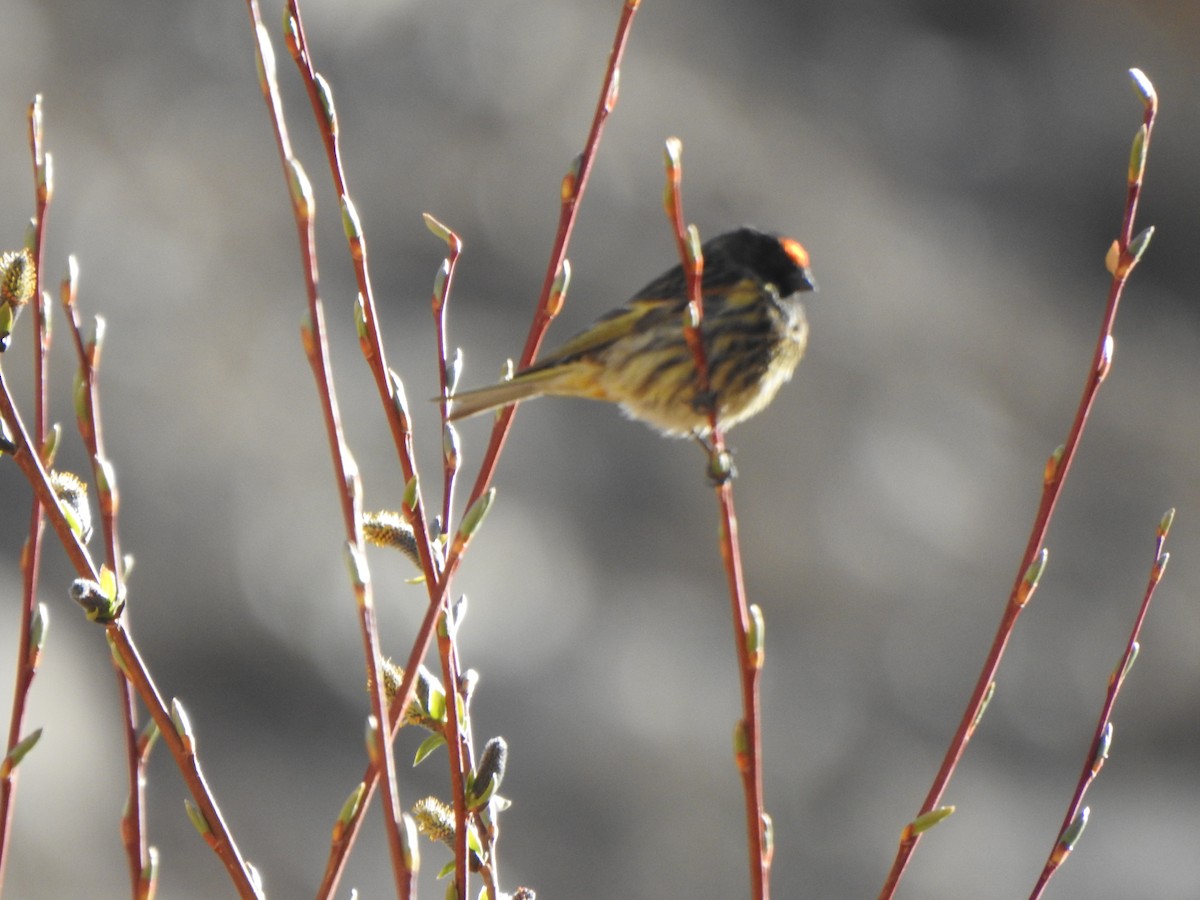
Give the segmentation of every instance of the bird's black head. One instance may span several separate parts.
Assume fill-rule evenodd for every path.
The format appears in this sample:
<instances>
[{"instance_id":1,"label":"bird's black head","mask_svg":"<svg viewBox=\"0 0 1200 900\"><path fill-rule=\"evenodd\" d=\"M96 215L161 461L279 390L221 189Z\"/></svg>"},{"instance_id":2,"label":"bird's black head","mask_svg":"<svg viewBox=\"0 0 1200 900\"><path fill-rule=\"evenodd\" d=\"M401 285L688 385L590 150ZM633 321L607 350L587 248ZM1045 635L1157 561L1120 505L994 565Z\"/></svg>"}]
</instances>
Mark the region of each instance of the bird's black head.
<instances>
[{"instance_id":1,"label":"bird's black head","mask_svg":"<svg viewBox=\"0 0 1200 900\"><path fill-rule=\"evenodd\" d=\"M743 267L765 282L776 285L782 297L801 291L814 291L818 288L811 272L808 253L797 240L764 232L751 226L743 226L712 239L702 249L706 258L717 252L724 254L736 264Z\"/></svg>"}]
</instances>

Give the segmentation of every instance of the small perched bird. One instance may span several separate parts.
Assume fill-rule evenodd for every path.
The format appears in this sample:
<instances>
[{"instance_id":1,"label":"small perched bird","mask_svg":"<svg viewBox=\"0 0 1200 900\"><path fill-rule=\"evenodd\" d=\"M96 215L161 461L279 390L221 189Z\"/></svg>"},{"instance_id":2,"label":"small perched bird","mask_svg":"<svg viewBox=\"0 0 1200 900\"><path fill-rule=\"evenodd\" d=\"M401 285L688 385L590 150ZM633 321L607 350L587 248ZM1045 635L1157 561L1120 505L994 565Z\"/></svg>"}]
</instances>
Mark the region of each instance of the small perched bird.
<instances>
[{"instance_id":1,"label":"small perched bird","mask_svg":"<svg viewBox=\"0 0 1200 900\"><path fill-rule=\"evenodd\" d=\"M689 299L683 266L675 266L552 353L502 383L453 395L449 418L454 421L540 395L580 397L617 403L625 413L671 436L707 436L711 429L707 410L714 407L722 431L754 415L767 406L798 365L807 343L808 325L798 294L816 290L806 250L799 242L745 226L714 237L702 246L703 259L701 331L709 370L710 395L698 394L694 359L684 337L684 313Z\"/></svg>"}]
</instances>

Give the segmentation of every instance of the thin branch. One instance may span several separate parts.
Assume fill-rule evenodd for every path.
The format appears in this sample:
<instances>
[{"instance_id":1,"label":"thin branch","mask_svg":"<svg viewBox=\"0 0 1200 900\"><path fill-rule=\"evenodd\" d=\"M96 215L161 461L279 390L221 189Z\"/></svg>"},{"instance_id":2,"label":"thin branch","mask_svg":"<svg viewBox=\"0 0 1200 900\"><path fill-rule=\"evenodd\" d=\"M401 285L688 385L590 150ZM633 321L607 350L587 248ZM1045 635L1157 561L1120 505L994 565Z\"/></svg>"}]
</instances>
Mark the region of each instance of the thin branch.
<instances>
[{"instance_id":1,"label":"thin branch","mask_svg":"<svg viewBox=\"0 0 1200 900\"><path fill-rule=\"evenodd\" d=\"M448 421L449 399L456 387L461 367L461 352L456 352L453 363L449 358L447 335L447 320L448 304L457 262L462 250L463 242L457 233L426 213L424 219L430 231L445 241L448 248L447 255L438 271L431 300L433 316L435 321L440 403L443 433L443 502L441 516L442 530L446 531L451 520L455 480L461 464L458 435L455 426Z\"/></svg>"},{"instance_id":2,"label":"thin branch","mask_svg":"<svg viewBox=\"0 0 1200 900\"><path fill-rule=\"evenodd\" d=\"M85 338L77 307L78 267L73 257L69 260L68 275L60 287L60 299L66 314L79 364L79 392L77 396L77 425L91 461L101 515L101 532L105 542L107 569L112 574L114 597L124 597L124 564L119 548L116 514L119 505L115 475L104 450L99 403L97 376L105 331L103 318L96 317L91 338ZM139 746L139 730L137 706L129 682L113 661L123 719L129 793L121 829L130 871L132 895L136 900L153 894L155 876L145 828L145 768L147 761Z\"/></svg>"},{"instance_id":3,"label":"thin branch","mask_svg":"<svg viewBox=\"0 0 1200 900\"><path fill-rule=\"evenodd\" d=\"M411 437L406 418L398 407L393 374L388 366L369 274L367 247L357 212L348 190L341 159L337 120L331 86L314 69L297 0L288 0L288 13L285 23L285 36L289 51L304 83L326 151L328 166L340 203L343 227L346 234L359 291L360 342L377 387L393 436L405 483L409 483L416 474ZM418 551L427 582L432 585L436 580L437 570L422 502L418 491L414 512L410 520L416 534ZM285 130L277 88L274 95L277 134Z\"/></svg>"},{"instance_id":4,"label":"thin branch","mask_svg":"<svg viewBox=\"0 0 1200 900\"><path fill-rule=\"evenodd\" d=\"M1172 508L1161 519L1156 535L1154 559L1140 606L1120 660L1110 675L1105 698L1082 770L1053 847L1029 899L1038 900L1042 895L1050 879L1072 851L1087 821L1089 810L1083 806L1084 797L1108 756L1112 738L1111 714L1124 681L1138 653L1140 632L1155 592L1164 572L1169 556L1163 549L1176 511Z\"/></svg>"},{"instance_id":5,"label":"thin branch","mask_svg":"<svg viewBox=\"0 0 1200 900\"><path fill-rule=\"evenodd\" d=\"M79 428L92 461L106 539L108 565L99 573L67 517L49 480L46 440L46 374L49 339L47 298L40 288L45 214L52 192L50 156L43 151L42 115L39 96L30 108L30 132L37 190L37 211L34 221L34 243L38 284L34 309L35 367L35 426L32 438L25 428L1 370L0 375L0 414L13 441L12 456L34 490L34 514L31 518L40 537L41 523L48 519L81 579L96 584L107 580L112 599L125 597L120 580L122 562L117 543L115 478L103 452L95 376L103 334L102 320L98 320L95 336L85 342L75 310L76 273L73 262L62 295L80 362L80 389L77 407ZM143 699L160 728L172 731L171 719L132 644L128 639L113 643L127 742L131 800L121 828L129 861L132 894L136 899L151 896L155 890L153 856L145 841L142 784L149 744L136 734L136 704L130 690L130 683L144 691ZM241 857L199 772L192 749L177 739L167 741L207 823L206 837L230 872L241 897L259 897L256 881ZM35 594L39 541L28 543L25 555L28 596ZM109 632L125 634L120 605L116 605ZM37 648L27 648L21 658L36 665Z\"/></svg>"},{"instance_id":6,"label":"thin branch","mask_svg":"<svg viewBox=\"0 0 1200 900\"><path fill-rule=\"evenodd\" d=\"M244 898L261 897L256 876L252 876L222 818L216 803L200 773L192 741L185 746L173 723L172 718L121 619L117 619L107 624L106 632L118 666L130 682L160 729L197 806L201 810L206 826L205 838L230 873L240 896ZM14 446L11 456L31 484L36 499L80 578L95 582L101 581L101 577L80 539L74 532L51 487L48 474L36 453L16 407L4 376L0 369L0 416L9 430Z\"/></svg>"},{"instance_id":7,"label":"thin branch","mask_svg":"<svg viewBox=\"0 0 1200 900\"><path fill-rule=\"evenodd\" d=\"M193 813L193 820L205 841L226 867L242 900L261 900L263 896L258 876L243 858L224 820L202 773L196 753L196 740L190 729L181 725L167 708L122 619L118 618L106 626L106 636L116 662L129 679L151 715L190 790L198 811L199 819ZM172 710L179 711L178 702L172 702Z\"/></svg>"},{"instance_id":8,"label":"thin branch","mask_svg":"<svg viewBox=\"0 0 1200 900\"><path fill-rule=\"evenodd\" d=\"M48 396L47 389L50 332L42 286L46 218L53 193L51 161L44 149L42 98L40 94L31 101L27 118L35 187L35 209L29 243L34 266L34 288L32 297L35 420L34 431L40 453L45 446ZM31 506L28 533L22 557L23 574L21 616L18 637L17 670L5 757L21 742L25 710L40 654L35 652L32 643L44 524L41 504L35 498ZM16 773L15 768L0 780L0 887L4 882L15 797Z\"/></svg>"},{"instance_id":9,"label":"thin branch","mask_svg":"<svg viewBox=\"0 0 1200 900\"><path fill-rule=\"evenodd\" d=\"M298 160L292 155L275 74L274 54L255 0L248 0L248 7L256 33L256 48L261 87L274 125L281 164L289 186L301 255L309 313L302 335L304 347L317 384L334 471L335 484L342 509L346 536L346 549L359 616L370 697L375 725L372 731L373 754L382 764L387 799L383 812L398 895L406 900L413 892L413 878L402 845L400 829L400 806L392 744L386 727L388 710L382 675L382 657L362 531L362 486L356 463L350 453L342 431L334 387L322 304L319 297L315 231L315 208L311 185ZM298 64L306 57L298 11L292 3L287 39ZM336 131L331 99L327 108L330 134ZM427 537L422 551L428 557Z\"/></svg>"},{"instance_id":10,"label":"thin branch","mask_svg":"<svg viewBox=\"0 0 1200 900\"><path fill-rule=\"evenodd\" d=\"M883 900L892 897L925 828L919 827L939 811L940 800L993 691L999 664L1019 616L1036 588L1047 558L1043 543L1055 508L1077 450L1097 393L1111 366L1113 347L1112 329L1126 281L1148 243L1153 228L1134 236L1132 229L1143 178L1146 155L1157 109L1157 98L1150 81L1135 68L1130 72L1144 107L1143 124L1135 135L1129 170L1121 230L1106 260L1112 279L1102 323L1084 388L1066 442L1050 456L1046 467L1042 494L1031 532L993 642L953 739L916 818L903 830L897 854L879 897Z\"/></svg>"},{"instance_id":11,"label":"thin branch","mask_svg":"<svg viewBox=\"0 0 1200 900\"><path fill-rule=\"evenodd\" d=\"M681 181L681 144L676 137L666 141L666 182L663 205L672 227L687 282L689 305L684 331L696 367L697 397L709 397L708 412L711 432L706 448L721 521L720 549L727 578L742 697L742 717L738 724L735 741L735 759L743 784L752 899L765 900L769 897L769 878L771 861L770 820L765 811L762 770L761 717L759 687L763 662L761 610L747 603L732 486L732 468L717 417L717 407L709 380L709 368L701 330L703 311L701 291L704 262L695 226L686 226L682 208Z\"/></svg>"},{"instance_id":12,"label":"thin branch","mask_svg":"<svg viewBox=\"0 0 1200 900\"><path fill-rule=\"evenodd\" d=\"M564 292L567 247L604 125L616 102L620 65L639 0L626 0L618 24L598 102L585 147L562 182L559 225L542 289L520 364L524 366L532 362L546 330L561 306ZM460 564L467 541L459 536L452 542L438 581L427 579L430 589L430 602L404 669L404 677L391 704L389 713L393 738L402 723L402 714L412 699L418 667L426 655L452 579ZM380 773L377 765L373 760L362 777L366 788L363 801L333 844L325 875L318 896L327 898L335 890L345 863L345 856L355 837L369 798L377 785ZM514 409L510 407L499 414L467 505L468 510L486 499L499 456L511 425ZM405 440L402 446L408 446L407 417L401 416ZM393 404L398 407L402 405L392 393ZM418 539L419 550L424 543Z\"/></svg>"},{"instance_id":13,"label":"thin branch","mask_svg":"<svg viewBox=\"0 0 1200 900\"><path fill-rule=\"evenodd\" d=\"M461 704L463 714L461 722L456 712L462 699L461 676L456 641L458 623L451 623L448 610L441 616L445 625L437 630L437 643L444 687L449 693L445 734L450 768L451 794L454 803L455 829L453 844L456 871L455 880L460 896L466 896L469 885L468 809L466 793L468 776L473 765L469 723L469 711L465 702ZM460 462L459 439L455 426L448 421L449 399L456 376L451 373L447 357L446 321L449 296L456 264L462 248L462 241L456 233L426 213L425 224L448 244L448 255L438 270L431 302L435 325L441 402L440 406L443 441L443 502L441 522L443 530L449 527L454 486Z\"/></svg>"}]
</instances>

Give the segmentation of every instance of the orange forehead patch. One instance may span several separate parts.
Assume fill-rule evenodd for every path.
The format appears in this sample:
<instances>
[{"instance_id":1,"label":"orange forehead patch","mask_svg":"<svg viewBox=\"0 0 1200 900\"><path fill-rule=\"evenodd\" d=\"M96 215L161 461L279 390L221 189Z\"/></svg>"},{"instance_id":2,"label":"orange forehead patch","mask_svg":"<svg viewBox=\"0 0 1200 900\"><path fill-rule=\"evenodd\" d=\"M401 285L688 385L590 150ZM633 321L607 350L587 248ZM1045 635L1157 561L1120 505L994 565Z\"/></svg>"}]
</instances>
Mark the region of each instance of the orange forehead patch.
<instances>
[{"instance_id":1,"label":"orange forehead patch","mask_svg":"<svg viewBox=\"0 0 1200 900\"><path fill-rule=\"evenodd\" d=\"M809 268L810 262L808 253L804 247L797 241L790 238L784 237L779 239L780 244L786 253L795 263L799 268Z\"/></svg>"}]
</instances>

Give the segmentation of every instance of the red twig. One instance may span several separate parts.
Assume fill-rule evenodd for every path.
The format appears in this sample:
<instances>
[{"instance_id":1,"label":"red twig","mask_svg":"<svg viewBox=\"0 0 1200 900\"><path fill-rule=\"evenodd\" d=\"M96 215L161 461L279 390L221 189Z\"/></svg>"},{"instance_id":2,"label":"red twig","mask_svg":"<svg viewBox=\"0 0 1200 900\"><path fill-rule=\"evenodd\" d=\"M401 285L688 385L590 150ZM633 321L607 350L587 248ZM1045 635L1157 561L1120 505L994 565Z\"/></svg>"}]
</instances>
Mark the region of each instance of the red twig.
<instances>
[{"instance_id":1,"label":"red twig","mask_svg":"<svg viewBox=\"0 0 1200 900\"><path fill-rule=\"evenodd\" d=\"M448 253L437 273L431 303L435 324L443 434L443 467L444 481L441 520L443 530L447 529L451 520L454 487L461 460L457 430L447 419L450 397L454 391L461 366L461 356L456 353L454 363L449 362L447 335L447 308L457 261L463 246L460 236L429 214L425 214L425 221L430 230L447 243Z\"/></svg>"},{"instance_id":2,"label":"red twig","mask_svg":"<svg viewBox=\"0 0 1200 900\"><path fill-rule=\"evenodd\" d=\"M578 206L585 191L605 124L617 101L620 66L634 18L641 0L626 0L622 9L600 94L584 149L562 180L560 192L560 215L556 235L533 320L517 369L525 367L533 362L548 327L560 311L569 275L567 249L576 219ZM499 412L468 504L472 503L483 495L490 485L500 453L510 429L516 406L509 406ZM458 559L452 558L447 560L447 578L452 575Z\"/></svg>"},{"instance_id":3,"label":"red twig","mask_svg":"<svg viewBox=\"0 0 1200 900\"><path fill-rule=\"evenodd\" d=\"M258 878L244 860L217 806L201 770L195 750L196 740L190 729L180 725L168 710L121 617L106 627L106 635L115 660L132 684L136 692L148 709L194 798L196 806L193 819L205 841L224 864L242 900L259 900L263 897ZM139 752L144 746L139 742Z\"/></svg>"},{"instance_id":4,"label":"red twig","mask_svg":"<svg viewBox=\"0 0 1200 900\"><path fill-rule=\"evenodd\" d=\"M76 305L78 270L73 257L70 261L68 276L60 287L60 299L66 313L78 360L83 406L77 408L77 424L91 461L101 515L101 532L105 541L107 568L112 575L115 597L124 596L123 563L119 548L116 514L119 505L115 476L104 451L97 384L97 373L103 344L104 320L96 317L93 335L85 339ZM129 683L113 660L122 713L130 796L122 819L121 832L129 866L133 896L139 900L153 895L155 875L145 829L145 768L149 758L140 748L137 704Z\"/></svg>"},{"instance_id":5,"label":"red twig","mask_svg":"<svg viewBox=\"0 0 1200 900\"><path fill-rule=\"evenodd\" d=\"M316 113L339 198L359 285L359 324L361 345L385 404L406 483L416 485L407 411L398 377L387 367L367 270L365 244L356 213L345 186L338 148L336 118L328 85L313 70L296 3L290 0L287 33L290 51L299 68ZM563 182L560 222L543 289L522 357L522 365L531 362L549 324L561 305L566 279L566 248L604 124L616 101L619 66L638 1L626 0L620 20L600 98L584 150ZM406 504L405 512L414 532L431 600L404 669L405 674L389 711L391 737L400 726L402 712L412 700L416 674L432 639L436 623L445 610L451 579L461 560L469 534L460 531L450 544L444 567L437 564L419 491L412 491L412 505ZM372 759L364 776L365 791L361 802L337 833L318 896L328 897L336 887L366 807L380 776L379 762ZM254 0L247 0L256 33L261 87L271 112L281 158L290 170L291 154L274 75L273 55ZM486 503L491 478L513 416L511 408L499 416L468 504L468 511ZM453 760L463 743L455 733L448 742L452 754L451 780L461 779L463 759ZM466 885L462 854L458 854L459 867L458 890L464 897ZM461 780L452 785L456 798L463 794ZM447 689L458 691L454 680L447 680ZM458 727L451 713L451 732ZM444 665L450 656L442 652Z\"/></svg>"},{"instance_id":6,"label":"red twig","mask_svg":"<svg viewBox=\"0 0 1200 900\"><path fill-rule=\"evenodd\" d=\"M256 877L252 876L235 843L201 774L194 750L194 739L189 738L186 743L178 731L121 618L106 626L106 635L118 666L128 679L159 728L203 819L205 827L204 838L229 871L240 897L248 899L260 897ZM11 455L30 483L49 524L53 528L78 575L94 582L101 578L86 549L75 533L58 503L45 468L37 454L14 403L5 378L0 370L0 415L12 434L15 447Z\"/></svg>"},{"instance_id":7,"label":"red twig","mask_svg":"<svg viewBox=\"0 0 1200 900\"><path fill-rule=\"evenodd\" d=\"M297 1L289 0L286 33L288 48L304 82L325 148L329 169L341 206L343 222L359 289L360 344L375 381L393 435L405 483L417 486L411 434L400 381L387 364L369 273L366 240L347 186L341 159L336 112L330 86L314 69ZM449 716L447 724L452 789L459 823L458 882L464 892L467 879L465 830L465 779L457 716ZM426 582L431 591L439 573L432 549L430 531L419 488L414 490L406 514L413 531ZM396 809L387 815L396 876L403 879L402 894L411 889L412 875L403 859ZM382 703L376 713L380 723L388 722L380 678L381 655L376 632L371 639L374 656L369 662L371 682ZM380 748L393 804L398 805L390 731L381 725ZM457 692L457 673L449 671L453 661L443 646L441 654L448 689ZM345 848L352 846L357 824L347 829L349 840ZM430 605L444 611L444 599L439 598ZM454 476L448 473L446 495L450 494ZM283 131L282 114L277 108L278 130ZM340 870L341 862L330 866L328 871ZM315 256L311 279L315 286ZM354 539L361 545L361 528Z\"/></svg>"},{"instance_id":8,"label":"red twig","mask_svg":"<svg viewBox=\"0 0 1200 900\"><path fill-rule=\"evenodd\" d=\"M599 98L584 149L562 180L560 192L560 216L555 239L539 299L518 367L525 367L533 361L549 326L561 309L569 279L569 266L566 255L578 208L587 184L605 123L617 103L620 65L634 17L641 0L626 0L618 24ZM466 545L466 539L456 539L450 546L441 576L431 592L430 612L423 623L405 669L405 680L397 692L393 707L397 714L407 706L412 694L418 665L425 655L435 620L431 613L446 602L451 581L461 561ZM467 502L468 510L483 501L489 491L492 479L515 413L515 407L507 407L498 414L474 486ZM459 880L460 896L465 896L465 884Z\"/></svg>"},{"instance_id":9,"label":"red twig","mask_svg":"<svg viewBox=\"0 0 1200 900\"><path fill-rule=\"evenodd\" d=\"M1129 274L1149 242L1152 228L1133 236L1133 225L1144 173L1145 160L1157 108L1157 98L1150 81L1136 68L1130 73L1144 106L1143 124L1135 136L1129 169L1121 230L1106 260L1112 279L1099 335L1083 391L1066 443L1051 456L1046 467L1042 495L1024 553L1000 623L984 665L958 727L932 785L916 817L903 831L898 851L879 897L883 900L893 897L906 867L932 815L936 815L941 798L992 693L1000 661L1020 613L1034 591L1047 559L1043 542L1097 393L1112 364L1112 331L1119 303Z\"/></svg>"},{"instance_id":10,"label":"red twig","mask_svg":"<svg viewBox=\"0 0 1200 900\"><path fill-rule=\"evenodd\" d=\"M398 896L408 899L413 891L413 876L401 835L399 796L392 745L387 727L388 713L381 668L382 656L362 533L362 483L343 436L333 382L323 311L317 288L318 280L312 187L299 162L292 155L275 74L274 54L255 0L248 0L248 7L256 33L256 46L261 88L271 116L283 170L289 186L299 242L310 317L301 334L321 402L337 491L342 508L346 537L346 548L358 610L374 722L372 755L382 767L387 801L383 809ZM324 111L322 132L328 143L336 176L341 177L336 154L336 120L327 84L318 80L308 61L298 10L292 2L287 24L288 46L303 74L315 106ZM350 235L353 212L343 187L343 220ZM426 534L421 534L419 544L423 559L432 559ZM360 255L360 272L365 272L365 248Z\"/></svg>"},{"instance_id":11,"label":"red twig","mask_svg":"<svg viewBox=\"0 0 1200 900\"><path fill-rule=\"evenodd\" d=\"M743 784L752 899L764 900L768 897L771 859L770 820L766 813L762 777L761 717L759 687L763 662L761 610L747 603L732 486L732 469L717 418L717 405L714 397L708 408L711 431L707 448L710 459L709 471L713 481L721 519L720 547L728 584L742 696L742 714L735 736L735 759ZM663 205L671 223L687 281L689 307L684 332L696 366L698 397L712 397L707 358L701 331L703 311L701 289L704 263L695 226L686 226L682 210L680 144L676 137L666 141L666 182Z\"/></svg>"},{"instance_id":12,"label":"red twig","mask_svg":"<svg viewBox=\"0 0 1200 900\"><path fill-rule=\"evenodd\" d=\"M63 285L62 296L80 363L80 385L77 397L77 421L93 467L106 543L107 565L99 573L82 542L69 523L49 481L46 442L46 374L49 337L41 280L45 214L52 192L49 155L43 153L40 97L30 108L30 134L38 192L33 240L38 278L34 308L35 365L35 426L32 435L26 430L0 371L0 413L14 440L13 458L33 488L36 530L40 536L41 523L48 519L81 578L94 583L105 583L113 598L123 598L122 561L116 535L117 496L114 473L104 454L95 375L103 337L103 322L97 318L95 335L85 341L76 312L76 272L73 260L69 277ZM190 735L186 741L178 732L126 631L119 604L107 630L117 672L127 740L130 801L121 829L129 862L132 896L144 900L155 892L153 855L145 840L143 783L149 739L136 733L136 704L130 686L139 692L158 726L167 736L167 742L192 793L206 840L226 865L242 898L259 897L256 878L242 859L199 772ZM39 543L33 540L26 548L26 583L30 598L35 590ZM36 652L26 650L21 657L36 666Z\"/></svg>"},{"instance_id":13,"label":"red twig","mask_svg":"<svg viewBox=\"0 0 1200 900\"><path fill-rule=\"evenodd\" d=\"M453 698L462 698L455 628L449 627L447 613L442 614L447 626L438 629L437 641L443 681L449 696L445 734L451 768L451 785L455 816L454 853L457 883L461 895L466 896L469 876L468 859L469 852L467 824L469 814L466 794L467 778L473 767L472 750L469 732L469 712L464 701L461 730L458 716L451 713L456 707ZM443 440L443 503L441 517L442 528L447 530L450 522L454 484L460 463L459 439L456 427L448 421L449 401L456 375L449 370L446 330L448 300L456 264L463 244L458 235L426 213L425 221L430 230L446 242L449 251L437 274L431 303L435 322Z\"/></svg>"},{"instance_id":14,"label":"red twig","mask_svg":"<svg viewBox=\"0 0 1200 900\"><path fill-rule=\"evenodd\" d=\"M585 147L562 182L560 220L543 287L520 363L530 364L548 327L561 306L567 276L566 249L606 119L616 103L618 70L639 0L625 0L599 99ZM421 508L406 511L414 528L431 598L404 669L405 674L389 710L392 737L402 724L402 712L412 700L419 665L426 655L438 618L442 615L451 580L461 561L467 541L461 533L450 545L445 565L436 569ZM369 282L360 273L362 342L373 372L384 372L387 380L380 387L390 401L389 418L405 470L406 481L411 482L411 437L398 381L384 363L374 307L369 298ZM319 893L320 898L330 896L337 886L349 847L353 844L364 811L380 777L379 765L371 760L362 780L366 786L362 802L335 839ZM467 506L471 508L484 501L514 414L511 408L499 414ZM366 258L356 215L343 192L343 216L356 258ZM269 106L278 110L278 90L271 79L262 86ZM253 0L248 0L259 37L260 61L265 37ZM329 139L333 132L325 128L327 150L336 160L336 142ZM308 55L301 38L295 51L307 65ZM279 138L281 153L287 153L286 136ZM311 78L310 97L320 82ZM281 134L281 119L275 115L277 135ZM318 100L329 95L316 93ZM459 891L466 889L460 880Z\"/></svg>"},{"instance_id":15,"label":"red twig","mask_svg":"<svg viewBox=\"0 0 1200 900\"><path fill-rule=\"evenodd\" d=\"M41 95L36 95L28 110L29 139L35 182L35 204L31 252L34 260L35 286L32 302L34 354L34 432L40 452L46 438L48 357L50 335L43 304L42 277L46 217L53 191L50 166L44 151ZM44 523L41 505L35 497L31 507L28 535L22 556L23 583L20 630L18 634L17 667L6 754L11 753L21 740L25 709L40 655L32 646L32 637ZM16 770L12 769L0 781L0 887L3 883L7 859L16 784Z\"/></svg>"},{"instance_id":16,"label":"red twig","mask_svg":"<svg viewBox=\"0 0 1200 900\"><path fill-rule=\"evenodd\" d=\"M1170 556L1164 550L1164 544L1174 518L1175 509L1167 512L1161 520L1156 534L1155 555L1142 601L1120 660L1110 676L1105 697L1095 731L1074 793L1066 812L1056 840L1029 900L1039 900L1050 879L1072 851L1087 821L1089 810L1082 805L1086 793L1108 756L1112 738L1111 714L1124 681L1138 653L1140 632L1155 592Z\"/></svg>"}]
</instances>

